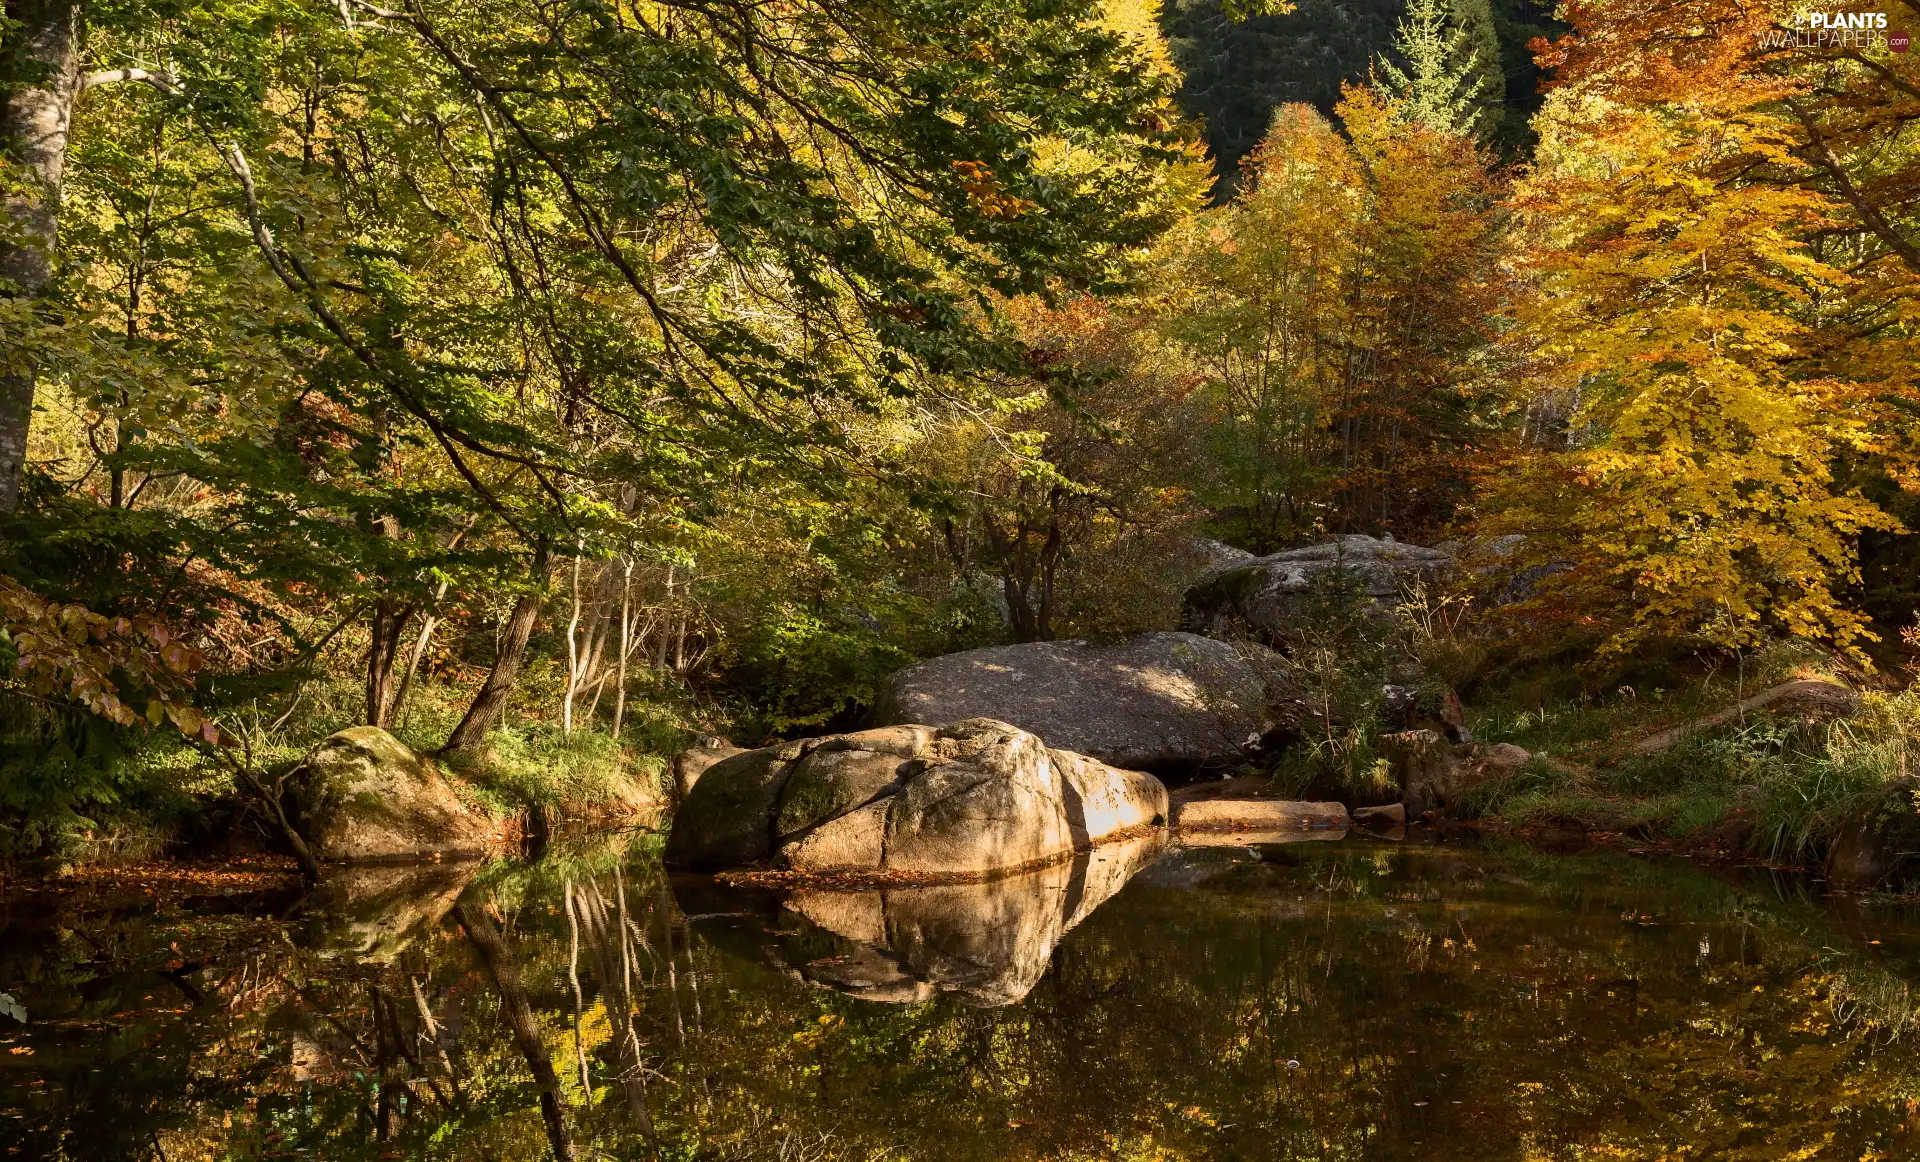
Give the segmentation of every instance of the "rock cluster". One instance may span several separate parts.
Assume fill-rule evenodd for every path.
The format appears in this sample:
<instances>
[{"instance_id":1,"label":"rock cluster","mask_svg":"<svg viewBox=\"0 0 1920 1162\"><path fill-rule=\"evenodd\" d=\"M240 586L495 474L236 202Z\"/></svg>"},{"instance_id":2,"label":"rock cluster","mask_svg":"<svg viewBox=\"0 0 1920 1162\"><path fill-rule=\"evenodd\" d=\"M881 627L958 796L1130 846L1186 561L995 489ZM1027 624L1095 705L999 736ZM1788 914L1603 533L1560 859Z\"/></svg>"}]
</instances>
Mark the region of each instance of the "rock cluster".
<instances>
[{"instance_id":1,"label":"rock cluster","mask_svg":"<svg viewBox=\"0 0 1920 1162\"><path fill-rule=\"evenodd\" d=\"M1416 820L1425 813L1455 805L1461 795L1489 779L1509 775L1527 764L1533 758L1528 750L1511 744L1454 744L1438 731L1423 729L1382 735L1380 740L1389 757L1401 789L1401 800L1407 821Z\"/></svg>"},{"instance_id":2,"label":"rock cluster","mask_svg":"<svg viewBox=\"0 0 1920 1162\"><path fill-rule=\"evenodd\" d=\"M1414 583L1439 579L1455 569L1455 557L1442 550L1361 535L1342 535L1325 542L1252 559L1211 573L1186 593L1185 628L1201 633L1221 633L1245 626L1271 635L1283 635L1307 619L1323 616L1330 607L1351 603L1360 613L1388 615Z\"/></svg>"}]
</instances>

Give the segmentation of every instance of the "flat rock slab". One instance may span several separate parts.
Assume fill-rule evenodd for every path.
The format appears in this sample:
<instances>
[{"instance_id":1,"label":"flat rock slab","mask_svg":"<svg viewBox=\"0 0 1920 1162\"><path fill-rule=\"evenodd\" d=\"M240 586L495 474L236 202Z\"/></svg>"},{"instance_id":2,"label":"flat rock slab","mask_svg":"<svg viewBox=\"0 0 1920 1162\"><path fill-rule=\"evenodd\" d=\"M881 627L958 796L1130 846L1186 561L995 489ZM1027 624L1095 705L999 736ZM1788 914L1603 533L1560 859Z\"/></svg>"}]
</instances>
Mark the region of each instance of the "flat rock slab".
<instances>
[{"instance_id":1,"label":"flat rock slab","mask_svg":"<svg viewBox=\"0 0 1920 1162\"><path fill-rule=\"evenodd\" d=\"M1240 848L1309 842L1343 840L1349 833L1347 829L1301 830L1297 829L1235 828L1214 830L1202 829L1190 829L1176 833L1175 842L1182 848Z\"/></svg>"},{"instance_id":2,"label":"flat rock slab","mask_svg":"<svg viewBox=\"0 0 1920 1162\"><path fill-rule=\"evenodd\" d=\"M1352 823L1346 806L1336 802L1311 802L1264 799L1211 799L1180 804L1175 811L1172 824L1180 832L1197 831L1257 830L1294 833L1321 830L1347 830Z\"/></svg>"},{"instance_id":3,"label":"flat rock slab","mask_svg":"<svg viewBox=\"0 0 1920 1162\"><path fill-rule=\"evenodd\" d=\"M1160 631L1105 644L1082 641L1045 642L983 648L930 659L899 671L885 682L875 713L876 722L945 724L973 718L991 718L1039 735L1048 745L1128 769L1164 769L1238 761L1270 727L1265 684L1257 666L1233 646L1193 634Z\"/></svg>"}]
</instances>

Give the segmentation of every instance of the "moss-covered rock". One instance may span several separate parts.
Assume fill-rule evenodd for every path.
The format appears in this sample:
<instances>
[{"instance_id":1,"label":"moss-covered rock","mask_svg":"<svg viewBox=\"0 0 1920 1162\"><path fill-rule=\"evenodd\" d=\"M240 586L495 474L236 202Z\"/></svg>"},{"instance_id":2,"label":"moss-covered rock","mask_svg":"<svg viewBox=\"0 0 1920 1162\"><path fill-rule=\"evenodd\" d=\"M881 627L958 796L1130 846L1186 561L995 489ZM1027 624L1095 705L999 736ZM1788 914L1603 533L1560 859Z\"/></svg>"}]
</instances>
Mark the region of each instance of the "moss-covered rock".
<instances>
[{"instance_id":1,"label":"moss-covered rock","mask_svg":"<svg viewBox=\"0 0 1920 1162\"><path fill-rule=\"evenodd\" d=\"M775 837L786 837L845 813L897 788L901 765L921 751L935 733L928 727L909 725L870 730L832 738L810 750L796 765L783 791L775 823Z\"/></svg>"},{"instance_id":2,"label":"moss-covered rock","mask_svg":"<svg viewBox=\"0 0 1920 1162\"><path fill-rule=\"evenodd\" d=\"M771 821L796 759L804 752L799 743L744 752L710 766L700 777L676 813L665 854L667 861L688 866L721 867L742 865L766 859L774 848Z\"/></svg>"},{"instance_id":3,"label":"moss-covered rock","mask_svg":"<svg viewBox=\"0 0 1920 1162\"><path fill-rule=\"evenodd\" d=\"M354 863L418 860L483 854L497 833L498 822L468 807L431 761L377 727L355 727L329 736L302 760L294 775L301 826L316 857L327 862Z\"/></svg>"}]
</instances>

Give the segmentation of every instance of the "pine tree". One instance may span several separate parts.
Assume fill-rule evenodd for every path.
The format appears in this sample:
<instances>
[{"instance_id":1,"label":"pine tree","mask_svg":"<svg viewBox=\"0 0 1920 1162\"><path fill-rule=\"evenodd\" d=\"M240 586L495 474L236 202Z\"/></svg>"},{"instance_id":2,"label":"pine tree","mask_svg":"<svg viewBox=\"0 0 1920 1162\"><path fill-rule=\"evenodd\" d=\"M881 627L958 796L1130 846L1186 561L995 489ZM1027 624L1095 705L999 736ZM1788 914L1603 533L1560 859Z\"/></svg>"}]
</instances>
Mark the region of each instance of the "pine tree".
<instances>
[{"instance_id":1,"label":"pine tree","mask_svg":"<svg viewBox=\"0 0 1920 1162\"><path fill-rule=\"evenodd\" d=\"M1497 120L1503 94L1497 39L1488 0L1412 0L1397 32L1393 49L1406 63L1405 69L1388 57L1378 60L1378 70L1390 92L1404 96L1403 116L1431 129L1478 136L1490 132Z\"/></svg>"},{"instance_id":2,"label":"pine tree","mask_svg":"<svg viewBox=\"0 0 1920 1162\"><path fill-rule=\"evenodd\" d=\"M1505 96L1505 82L1500 42L1489 0L1452 0L1453 17L1459 37L1460 54L1455 63L1467 76L1466 94L1476 107L1475 134L1484 137L1493 132L1501 118Z\"/></svg>"}]
</instances>

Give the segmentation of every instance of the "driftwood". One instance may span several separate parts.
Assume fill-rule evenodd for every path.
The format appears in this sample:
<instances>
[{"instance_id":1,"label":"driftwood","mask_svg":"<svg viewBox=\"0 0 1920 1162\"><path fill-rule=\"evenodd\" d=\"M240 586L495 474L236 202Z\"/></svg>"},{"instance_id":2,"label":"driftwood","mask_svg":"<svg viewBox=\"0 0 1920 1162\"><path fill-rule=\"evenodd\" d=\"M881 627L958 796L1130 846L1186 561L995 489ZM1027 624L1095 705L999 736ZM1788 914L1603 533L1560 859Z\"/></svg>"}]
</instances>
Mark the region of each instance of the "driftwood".
<instances>
[{"instance_id":1,"label":"driftwood","mask_svg":"<svg viewBox=\"0 0 1920 1162\"><path fill-rule=\"evenodd\" d=\"M1767 709L1823 718L1849 717L1859 709L1859 694L1844 685L1820 679L1799 679L1777 685L1717 712L1643 738L1628 748L1629 755L1649 755L1663 753L1694 732L1714 728L1737 720L1752 712Z\"/></svg>"}]
</instances>

